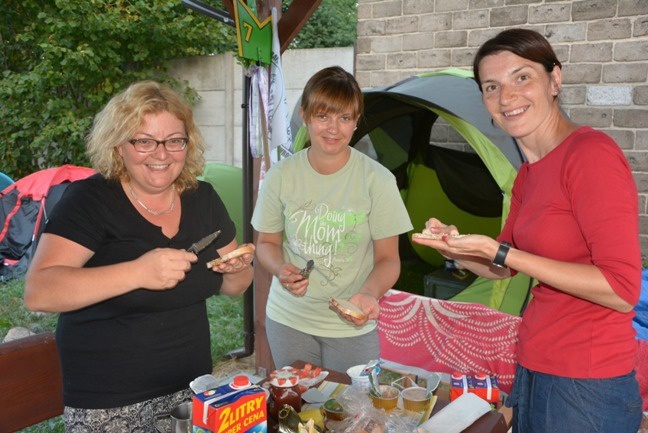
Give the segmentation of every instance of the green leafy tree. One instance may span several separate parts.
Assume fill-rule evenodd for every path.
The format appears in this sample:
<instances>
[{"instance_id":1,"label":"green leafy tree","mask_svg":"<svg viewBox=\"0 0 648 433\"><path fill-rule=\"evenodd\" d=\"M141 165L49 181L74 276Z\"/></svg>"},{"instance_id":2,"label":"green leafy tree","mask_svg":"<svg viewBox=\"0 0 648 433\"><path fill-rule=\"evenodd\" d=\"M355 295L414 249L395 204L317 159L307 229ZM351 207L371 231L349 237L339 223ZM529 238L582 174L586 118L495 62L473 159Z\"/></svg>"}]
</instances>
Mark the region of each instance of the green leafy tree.
<instances>
[{"instance_id":1,"label":"green leafy tree","mask_svg":"<svg viewBox=\"0 0 648 433\"><path fill-rule=\"evenodd\" d=\"M0 170L14 178L19 178L40 169L65 164L87 165L84 138L91 126L93 117L114 94L134 81L145 79L157 79L181 89L190 101L197 96L192 90L169 75L165 67L169 59L237 51L235 29L189 9L178 0L3 0L0 22ZM308 48L352 46L356 38L357 9L356 0L324 0L290 47ZM217 9L225 10L220 0L204 1Z\"/></svg>"},{"instance_id":2,"label":"green leafy tree","mask_svg":"<svg viewBox=\"0 0 648 433\"><path fill-rule=\"evenodd\" d=\"M168 74L165 65L169 59L218 53L235 50L236 40L234 29L190 10L177 0L3 0L0 31L0 170L16 179L40 169L70 163L80 165L86 164L84 138L91 126L93 117L115 93L135 81L143 79L156 79L170 84L183 91L190 100L195 99L196 94Z\"/></svg>"},{"instance_id":3,"label":"green leafy tree","mask_svg":"<svg viewBox=\"0 0 648 433\"><path fill-rule=\"evenodd\" d=\"M319 7L315 11L309 20L292 42L289 48L293 49L322 48L335 47L343 47L354 46L356 39L357 13L357 0L323 0ZM286 8L288 4L284 3L283 7Z\"/></svg>"}]
</instances>

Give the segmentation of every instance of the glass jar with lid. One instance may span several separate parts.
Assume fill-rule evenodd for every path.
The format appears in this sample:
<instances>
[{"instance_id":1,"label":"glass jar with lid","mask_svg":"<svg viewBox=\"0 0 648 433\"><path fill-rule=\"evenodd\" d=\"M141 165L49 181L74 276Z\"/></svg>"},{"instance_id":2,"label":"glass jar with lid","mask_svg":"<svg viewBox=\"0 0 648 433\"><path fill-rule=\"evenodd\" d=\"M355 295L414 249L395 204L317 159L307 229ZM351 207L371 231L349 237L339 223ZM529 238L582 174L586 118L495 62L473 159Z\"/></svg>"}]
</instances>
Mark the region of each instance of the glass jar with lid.
<instances>
[{"instance_id":1,"label":"glass jar with lid","mask_svg":"<svg viewBox=\"0 0 648 433\"><path fill-rule=\"evenodd\" d=\"M290 405L296 412L300 412L302 403L301 392L299 385L299 375L297 369L290 367L285 367L271 373L270 378L270 385L269 389L271 398L269 402L268 414L277 420L278 414L284 404Z\"/></svg>"}]
</instances>

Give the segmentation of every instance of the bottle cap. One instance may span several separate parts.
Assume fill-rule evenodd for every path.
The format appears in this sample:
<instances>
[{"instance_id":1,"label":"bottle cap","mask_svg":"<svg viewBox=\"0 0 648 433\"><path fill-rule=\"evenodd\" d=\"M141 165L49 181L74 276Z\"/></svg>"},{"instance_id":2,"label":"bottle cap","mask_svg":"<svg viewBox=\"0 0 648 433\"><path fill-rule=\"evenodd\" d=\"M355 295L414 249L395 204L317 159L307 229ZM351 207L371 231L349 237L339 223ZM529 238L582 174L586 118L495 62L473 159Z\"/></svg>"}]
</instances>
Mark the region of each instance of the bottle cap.
<instances>
[{"instance_id":1,"label":"bottle cap","mask_svg":"<svg viewBox=\"0 0 648 433\"><path fill-rule=\"evenodd\" d=\"M232 388L237 389L246 388L252 385L248 377L244 375L238 375L233 378L233 380L231 384L230 384Z\"/></svg>"}]
</instances>

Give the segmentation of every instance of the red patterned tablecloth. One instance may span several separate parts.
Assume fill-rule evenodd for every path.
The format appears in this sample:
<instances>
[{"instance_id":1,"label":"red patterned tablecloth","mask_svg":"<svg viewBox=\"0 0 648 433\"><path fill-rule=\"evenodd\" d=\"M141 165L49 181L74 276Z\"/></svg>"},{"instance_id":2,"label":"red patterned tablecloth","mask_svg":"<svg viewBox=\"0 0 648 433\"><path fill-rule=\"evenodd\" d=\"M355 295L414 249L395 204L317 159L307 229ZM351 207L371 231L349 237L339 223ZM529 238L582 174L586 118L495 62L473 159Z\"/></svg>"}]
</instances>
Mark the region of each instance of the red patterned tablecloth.
<instances>
[{"instance_id":1,"label":"red patterned tablecloth","mask_svg":"<svg viewBox=\"0 0 648 433\"><path fill-rule=\"evenodd\" d=\"M497 376L500 389L509 394L515 374L517 334L521 318L495 310L480 304L439 300L394 290L390 290L380 301L381 308L380 319L378 323L381 347L381 358L401 364L418 367L433 372L451 373L457 371L467 374L484 373Z\"/></svg>"}]
</instances>

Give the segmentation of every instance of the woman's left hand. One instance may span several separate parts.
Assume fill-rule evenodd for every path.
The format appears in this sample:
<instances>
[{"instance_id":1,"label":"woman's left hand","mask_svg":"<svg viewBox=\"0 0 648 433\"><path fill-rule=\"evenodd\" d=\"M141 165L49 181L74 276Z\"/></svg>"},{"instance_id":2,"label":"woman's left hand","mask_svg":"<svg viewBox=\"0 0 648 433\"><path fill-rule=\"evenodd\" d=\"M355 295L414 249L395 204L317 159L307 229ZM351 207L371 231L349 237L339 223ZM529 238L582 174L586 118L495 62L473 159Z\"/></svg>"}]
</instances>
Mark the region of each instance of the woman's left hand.
<instances>
[{"instance_id":1,"label":"woman's left hand","mask_svg":"<svg viewBox=\"0 0 648 433\"><path fill-rule=\"evenodd\" d=\"M364 325L368 320L378 320L380 311L380 307L377 299L372 295L364 293L357 293L350 297L348 301L357 306L363 311L365 318L361 319L346 315L347 320L358 326Z\"/></svg>"},{"instance_id":2,"label":"woman's left hand","mask_svg":"<svg viewBox=\"0 0 648 433\"><path fill-rule=\"evenodd\" d=\"M233 258L227 261L214 266L212 268L213 271L222 273L223 274L232 274L240 272L248 268L251 264L254 258L254 254L250 253L237 257Z\"/></svg>"}]
</instances>

